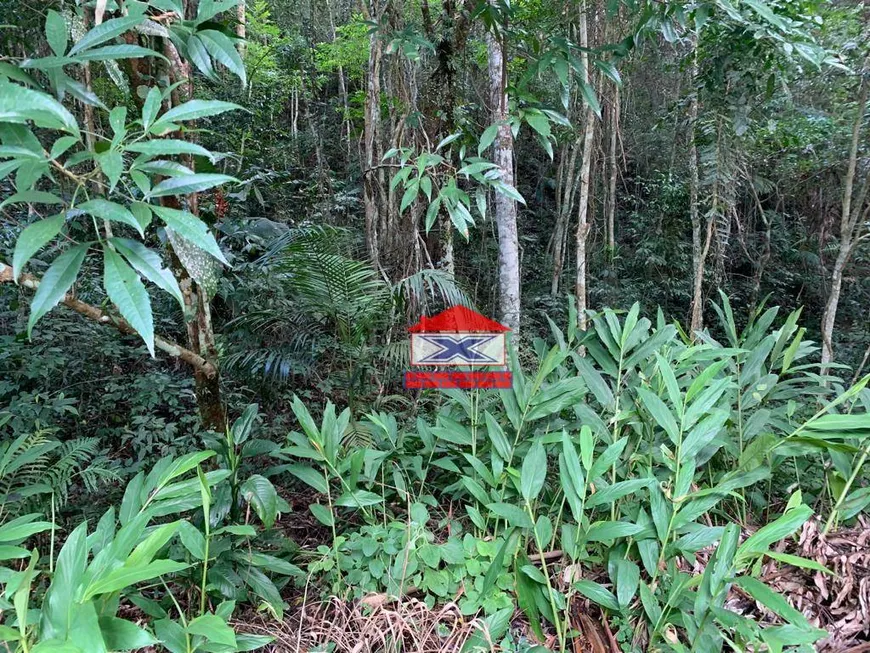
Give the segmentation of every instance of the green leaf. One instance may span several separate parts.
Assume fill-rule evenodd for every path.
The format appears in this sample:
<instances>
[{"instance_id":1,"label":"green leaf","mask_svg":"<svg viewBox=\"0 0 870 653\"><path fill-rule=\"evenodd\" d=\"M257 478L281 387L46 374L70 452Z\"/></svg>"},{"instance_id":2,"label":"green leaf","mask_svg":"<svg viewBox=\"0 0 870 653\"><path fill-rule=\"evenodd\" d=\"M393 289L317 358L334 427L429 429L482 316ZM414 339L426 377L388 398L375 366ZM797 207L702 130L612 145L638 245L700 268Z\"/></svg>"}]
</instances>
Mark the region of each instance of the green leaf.
<instances>
[{"instance_id":1,"label":"green leaf","mask_svg":"<svg viewBox=\"0 0 870 653\"><path fill-rule=\"evenodd\" d=\"M161 218L165 224L179 235L225 264L229 265L213 236L206 225L200 219L188 212L156 205L151 205L151 209Z\"/></svg>"},{"instance_id":2,"label":"green leaf","mask_svg":"<svg viewBox=\"0 0 870 653\"><path fill-rule=\"evenodd\" d=\"M499 125L497 122L485 128L478 145L478 154L479 156L492 145L498 133Z\"/></svg>"},{"instance_id":3,"label":"green leaf","mask_svg":"<svg viewBox=\"0 0 870 653\"><path fill-rule=\"evenodd\" d=\"M53 129L59 129L78 136L79 131L76 119L67 109L53 98L45 93L23 87L19 85L3 81L0 85L0 122L24 123L29 120L33 121L37 126Z\"/></svg>"},{"instance_id":4,"label":"green leaf","mask_svg":"<svg viewBox=\"0 0 870 653\"><path fill-rule=\"evenodd\" d=\"M162 95L158 87L152 87L148 93L143 104L142 113L142 123L146 133L154 121L160 109L162 101Z\"/></svg>"},{"instance_id":5,"label":"green leaf","mask_svg":"<svg viewBox=\"0 0 870 653\"><path fill-rule=\"evenodd\" d=\"M638 589L640 573L638 565L631 561L623 558L619 558L616 564L616 594L618 603L623 609L628 608Z\"/></svg>"},{"instance_id":6,"label":"green leaf","mask_svg":"<svg viewBox=\"0 0 870 653\"><path fill-rule=\"evenodd\" d=\"M350 493L345 493L335 501L335 506L357 508L361 508L382 503L384 498L382 496L370 491L358 489Z\"/></svg>"},{"instance_id":7,"label":"green leaf","mask_svg":"<svg viewBox=\"0 0 870 653\"><path fill-rule=\"evenodd\" d=\"M789 554L772 551L769 551L764 554L770 558L789 565L821 572L830 575L835 575L834 572L816 561Z\"/></svg>"},{"instance_id":8,"label":"green leaf","mask_svg":"<svg viewBox=\"0 0 870 653\"><path fill-rule=\"evenodd\" d=\"M178 534L183 545L194 558L201 561L205 559L205 549L206 543L204 535L201 531L186 520L181 520L178 527Z\"/></svg>"},{"instance_id":9,"label":"green leaf","mask_svg":"<svg viewBox=\"0 0 870 653\"><path fill-rule=\"evenodd\" d=\"M680 432L676 421L672 413L660 398L648 389L644 387L637 387L637 393L646 409L652 415L656 422L667 434L673 443L676 444L680 441Z\"/></svg>"},{"instance_id":10,"label":"green leaf","mask_svg":"<svg viewBox=\"0 0 870 653\"><path fill-rule=\"evenodd\" d=\"M521 471L521 493L526 502L530 502L536 499L540 493L546 478L547 466L547 462L546 453L542 444L538 440L531 447L523 463Z\"/></svg>"},{"instance_id":11,"label":"green leaf","mask_svg":"<svg viewBox=\"0 0 870 653\"><path fill-rule=\"evenodd\" d=\"M89 61L101 61L150 57L155 57L163 60L168 61L162 54L148 48L131 44L119 44L101 47L82 52L75 56L76 60L84 62Z\"/></svg>"},{"instance_id":12,"label":"green leaf","mask_svg":"<svg viewBox=\"0 0 870 653\"><path fill-rule=\"evenodd\" d=\"M140 242L128 239L118 238L112 238L111 242L119 253L144 277L166 292L173 296L179 303L180 307L184 310L184 300L178 282L170 270L163 267L163 263L159 255L154 251L147 248Z\"/></svg>"},{"instance_id":13,"label":"green leaf","mask_svg":"<svg viewBox=\"0 0 870 653\"><path fill-rule=\"evenodd\" d=\"M114 251L108 247L104 247L104 285L109 298L117 307L120 313L132 327L143 339L152 357L155 356L153 319L149 296L137 273Z\"/></svg>"},{"instance_id":14,"label":"green leaf","mask_svg":"<svg viewBox=\"0 0 870 653\"><path fill-rule=\"evenodd\" d=\"M65 54L68 42L68 31L66 22L62 16L52 9L49 9L46 16L45 31L46 39L55 55L62 56Z\"/></svg>"},{"instance_id":15,"label":"green leaf","mask_svg":"<svg viewBox=\"0 0 870 653\"><path fill-rule=\"evenodd\" d=\"M184 154L188 154L206 157L213 161L215 156L207 149L197 144L177 139L154 139L129 145L125 148L130 151L144 154L148 156L163 156Z\"/></svg>"},{"instance_id":16,"label":"green leaf","mask_svg":"<svg viewBox=\"0 0 870 653\"><path fill-rule=\"evenodd\" d=\"M757 579L749 576L743 576L735 579L735 583L761 604L789 622L801 628L808 629L812 627L802 613L790 605L785 598Z\"/></svg>"},{"instance_id":17,"label":"green leaf","mask_svg":"<svg viewBox=\"0 0 870 653\"><path fill-rule=\"evenodd\" d=\"M216 615L212 614L205 614L191 621L188 625L187 632L193 635L200 635L206 638L211 642L236 648L236 639L235 634L231 627L222 619Z\"/></svg>"},{"instance_id":18,"label":"green leaf","mask_svg":"<svg viewBox=\"0 0 870 653\"><path fill-rule=\"evenodd\" d=\"M322 473L310 466L298 464L289 464L285 469L321 494L326 494L329 490L325 479Z\"/></svg>"},{"instance_id":19,"label":"green leaf","mask_svg":"<svg viewBox=\"0 0 870 653\"><path fill-rule=\"evenodd\" d=\"M128 209L119 204L102 199L94 199L75 206L88 214L101 219L122 223L130 226L137 230L140 235L144 237L144 231L139 221Z\"/></svg>"},{"instance_id":20,"label":"green leaf","mask_svg":"<svg viewBox=\"0 0 870 653\"><path fill-rule=\"evenodd\" d=\"M189 59L203 75L214 81L218 79L211 64L211 59L205 46L196 34L189 36L186 42L186 46Z\"/></svg>"},{"instance_id":21,"label":"green leaf","mask_svg":"<svg viewBox=\"0 0 870 653\"><path fill-rule=\"evenodd\" d=\"M590 525L586 532L586 537L587 541L594 542L608 541L637 534L645 529L639 525L626 522L616 521L599 521Z\"/></svg>"},{"instance_id":22,"label":"green leaf","mask_svg":"<svg viewBox=\"0 0 870 653\"><path fill-rule=\"evenodd\" d=\"M740 545L737 552L739 558L744 558L754 554L767 553L770 546L795 532L799 528L812 516L813 510L809 506L802 505L787 510L782 516L760 528Z\"/></svg>"},{"instance_id":23,"label":"green leaf","mask_svg":"<svg viewBox=\"0 0 870 653\"><path fill-rule=\"evenodd\" d=\"M87 543L87 523L82 523L70 534L60 552L51 585L45 597L42 616L44 624L41 635L46 639L68 640L70 634L70 628L73 622L77 595L87 563L88 548Z\"/></svg>"},{"instance_id":24,"label":"green leaf","mask_svg":"<svg viewBox=\"0 0 870 653\"><path fill-rule=\"evenodd\" d=\"M13 279L17 280L24 266L34 254L59 233L64 224L64 215L58 215L53 217L40 220L30 225L22 231L16 242L13 258Z\"/></svg>"},{"instance_id":25,"label":"green leaf","mask_svg":"<svg viewBox=\"0 0 870 653\"><path fill-rule=\"evenodd\" d=\"M597 59L592 63L606 76L618 86L622 86L622 81L618 71L613 64L607 61Z\"/></svg>"},{"instance_id":26,"label":"green leaf","mask_svg":"<svg viewBox=\"0 0 870 653\"><path fill-rule=\"evenodd\" d=\"M244 497L254 508L256 513L267 528L271 528L277 516L278 508L278 500L277 493L272 483L262 475L254 474L247 479L241 486L241 490Z\"/></svg>"},{"instance_id":27,"label":"green leaf","mask_svg":"<svg viewBox=\"0 0 870 653\"><path fill-rule=\"evenodd\" d=\"M608 505L612 504L624 496L631 494L642 488L649 487L651 481L648 479L631 479L624 481L620 481L599 490L587 498L586 507L590 508L602 505Z\"/></svg>"},{"instance_id":28,"label":"green leaf","mask_svg":"<svg viewBox=\"0 0 870 653\"><path fill-rule=\"evenodd\" d=\"M101 170L106 176L110 183L110 191L114 189L118 182L123 172L123 157L121 153L115 150L111 150L95 155L95 159L99 165Z\"/></svg>"},{"instance_id":29,"label":"green leaf","mask_svg":"<svg viewBox=\"0 0 870 653\"><path fill-rule=\"evenodd\" d=\"M169 110L154 123L149 131L153 131L159 126L175 122L197 119L216 115L237 109L242 109L242 107L236 104L228 102L212 100L191 100Z\"/></svg>"},{"instance_id":30,"label":"green leaf","mask_svg":"<svg viewBox=\"0 0 870 653\"><path fill-rule=\"evenodd\" d=\"M582 594L597 604L612 611L616 612L620 611L619 604L615 595L604 587L598 583L584 579L574 583L574 587Z\"/></svg>"},{"instance_id":31,"label":"green leaf","mask_svg":"<svg viewBox=\"0 0 870 653\"><path fill-rule=\"evenodd\" d=\"M492 513L506 520L508 524L515 527L528 529L533 527L533 522L527 513L519 507L508 503L491 503L486 506Z\"/></svg>"},{"instance_id":32,"label":"green leaf","mask_svg":"<svg viewBox=\"0 0 870 653\"><path fill-rule=\"evenodd\" d=\"M62 300L75 281L89 246L85 244L72 247L56 258L41 280L38 288L31 303L31 310L27 327L27 336L31 337L33 327L42 317Z\"/></svg>"},{"instance_id":33,"label":"green leaf","mask_svg":"<svg viewBox=\"0 0 870 653\"><path fill-rule=\"evenodd\" d=\"M88 31L84 36L75 43L69 52L70 56L101 44L122 34L130 30L143 21L143 16L127 16L106 21Z\"/></svg>"},{"instance_id":34,"label":"green leaf","mask_svg":"<svg viewBox=\"0 0 870 653\"><path fill-rule=\"evenodd\" d=\"M100 629L107 648L111 651L131 651L160 643L152 634L129 621L111 616L101 616L99 620Z\"/></svg>"},{"instance_id":35,"label":"green leaf","mask_svg":"<svg viewBox=\"0 0 870 653\"><path fill-rule=\"evenodd\" d=\"M154 198L166 196L193 194L229 182L239 182L235 178L228 175L212 173L195 173L195 174L169 178L156 185L149 194L147 198Z\"/></svg>"},{"instance_id":36,"label":"green leaf","mask_svg":"<svg viewBox=\"0 0 870 653\"><path fill-rule=\"evenodd\" d=\"M6 206L17 203L50 204L64 204L63 200L55 195L49 192L33 190L29 190L13 194L0 204L0 210Z\"/></svg>"},{"instance_id":37,"label":"green leaf","mask_svg":"<svg viewBox=\"0 0 870 653\"><path fill-rule=\"evenodd\" d=\"M334 518L332 513L327 506L320 504L310 504L309 509L318 521L326 526L331 527L334 525Z\"/></svg>"},{"instance_id":38,"label":"green leaf","mask_svg":"<svg viewBox=\"0 0 870 653\"><path fill-rule=\"evenodd\" d=\"M246 72L244 64L234 44L231 39L221 32L214 30L202 30L197 32L197 35L212 58L220 63L233 73L239 77L244 87L246 84Z\"/></svg>"},{"instance_id":39,"label":"green leaf","mask_svg":"<svg viewBox=\"0 0 870 653\"><path fill-rule=\"evenodd\" d=\"M600 118L601 116L601 108L597 98L597 96L592 86L582 81L579 86L582 95L587 106Z\"/></svg>"},{"instance_id":40,"label":"green leaf","mask_svg":"<svg viewBox=\"0 0 870 653\"><path fill-rule=\"evenodd\" d=\"M169 560L157 560L146 565L135 567L119 567L106 574L101 578L94 581L85 589L82 600L87 601L96 596L104 594L109 594L126 588L141 582L153 579L163 575L175 573L187 568L189 565Z\"/></svg>"}]
</instances>

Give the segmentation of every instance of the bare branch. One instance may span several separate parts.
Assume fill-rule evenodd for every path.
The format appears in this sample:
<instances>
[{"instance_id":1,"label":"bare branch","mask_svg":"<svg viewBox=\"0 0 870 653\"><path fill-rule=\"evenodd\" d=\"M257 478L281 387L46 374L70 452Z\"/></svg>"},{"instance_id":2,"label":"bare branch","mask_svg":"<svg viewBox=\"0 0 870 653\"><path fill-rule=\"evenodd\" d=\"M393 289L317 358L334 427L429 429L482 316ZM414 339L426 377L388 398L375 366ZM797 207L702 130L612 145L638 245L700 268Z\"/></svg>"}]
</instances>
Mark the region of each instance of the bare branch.
<instances>
[{"instance_id":1,"label":"bare branch","mask_svg":"<svg viewBox=\"0 0 870 653\"><path fill-rule=\"evenodd\" d=\"M77 299L68 293L61 301L62 304L93 321L112 326L121 332L130 335L137 335L135 329L124 319L109 314L97 307ZM171 356L179 359L211 378L217 374L217 369L212 363L194 352L168 339L155 334L154 343L156 348ZM21 274L18 281L20 285L35 291L39 286L41 280L29 274ZM0 283L13 282L12 267L0 262Z\"/></svg>"}]
</instances>

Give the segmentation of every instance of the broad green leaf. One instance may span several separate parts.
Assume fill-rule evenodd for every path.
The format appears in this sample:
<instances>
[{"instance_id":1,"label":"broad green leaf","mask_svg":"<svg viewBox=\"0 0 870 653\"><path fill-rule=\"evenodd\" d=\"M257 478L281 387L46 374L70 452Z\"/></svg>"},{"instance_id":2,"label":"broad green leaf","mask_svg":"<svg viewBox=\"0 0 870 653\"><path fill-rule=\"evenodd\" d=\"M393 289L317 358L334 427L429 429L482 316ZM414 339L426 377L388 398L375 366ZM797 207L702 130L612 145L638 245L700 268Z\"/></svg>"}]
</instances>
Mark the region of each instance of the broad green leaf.
<instances>
[{"instance_id":1,"label":"broad green leaf","mask_svg":"<svg viewBox=\"0 0 870 653\"><path fill-rule=\"evenodd\" d=\"M111 651L131 651L158 644L158 640L149 632L129 621L111 616L101 616L99 620L100 629L107 648Z\"/></svg>"},{"instance_id":2,"label":"broad green leaf","mask_svg":"<svg viewBox=\"0 0 870 653\"><path fill-rule=\"evenodd\" d=\"M27 88L8 82L0 82L0 122L25 123L29 120L34 122L38 126L53 129L60 129L78 137L80 131L75 117L62 105L53 98L45 93Z\"/></svg>"},{"instance_id":3,"label":"broad green leaf","mask_svg":"<svg viewBox=\"0 0 870 653\"><path fill-rule=\"evenodd\" d=\"M789 622L804 629L809 629L812 627L802 613L790 605L783 596L773 590L758 579L748 576L743 576L735 579L735 583L761 604Z\"/></svg>"},{"instance_id":4,"label":"broad green leaf","mask_svg":"<svg viewBox=\"0 0 870 653\"><path fill-rule=\"evenodd\" d=\"M666 433L675 445L680 441L680 430L672 413L660 398L648 389L644 387L638 387L636 391L647 411L652 415L656 422Z\"/></svg>"},{"instance_id":5,"label":"broad green leaf","mask_svg":"<svg viewBox=\"0 0 870 653\"><path fill-rule=\"evenodd\" d=\"M620 611L619 603L615 595L600 584L586 579L574 582L574 587L582 594L597 604L616 613Z\"/></svg>"},{"instance_id":6,"label":"broad green leaf","mask_svg":"<svg viewBox=\"0 0 870 653\"><path fill-rule=\"evenodd\" d=\"M154 139L131 144L125 148L129 151L135 152L151 156L160 156L186 154L190 154L205 157L213 161L214 157L209 150L197 144L186 141L175 139Z\"/></svg>"},{"instance_id":7,"label":"broad green leaf","mask_svg":"<svg viewBox=\"0 0 870 653\"><path fill-rule=\"evenodd\" d=\"M109 298L116 306L121 314L135 331L142 337L152 357L155 356L153 319L150 302L147 292L139 277L133 269L125 263L121 256L108 247L104 247L104 285Z\"/></svg>"},{"instance_id":8,"label":"broad green leaf","mask_svg":"<svg viewBox=\"0 0 870 653\"><path fill-rule=\"evenodd\" d=\"M530 502L536 499L540 493L546 478L547 466L547 460L546 453L542 444L538 441L533 444L524 460L521 471L521 493L526 502Z\"/></svg>"},{"instance_id":9,"label":"broad green leaf","mask_svg":"<svg viewBox=\"0 0 870 653\"><path fill-rule=\"evenodd\" d=\"M582 81L579 86L582 95L585 103L600 119L601 116L601 108L596 93L592 86Z\"/></svg>"},{"instance_id":10,"label":"broad green leaf","mask_svg":"<svg viewBox=\"0 0 870 653\"><path fill-rule=\"evenodd\" d=\"M586 540L592 542L596 542L607 541L630 536L638 533L645 529L641 526L627 522L615 521L599 521L590 525L586 532Z\"/></svg>"},{"instance_id":11,"label":"broad green leaf","mask_svg":"<svg viewBox=\"0 0 870 653\"><path fill-rule=\"evenodd\" d=\"M114 150L110 150L105 152L95 155L95 159L99 165L102 171L110 182L110 191L114 189L118 182L123 172L123 155L118 151Z\"/></svg>"},{"instance_id":12,"label":"broad green leaf","mask_svg":"<svg viewBox=\"0 0 870 653\"><path fill-rule=\"evenodd\" d=\"M171 123L208 117L216 115L237 109L242 109L242 107L236 104L228 102L212 100L191 100L171 109L161 116L156 122L152 124L150 131L154 131L159 126Z\"/></svg>"},{"instance_id":13,"label":"broad green leaf","mask_svg":"<svg viewBox=\"0 0 870 653\"><path fill-rule=\"evenodd\" d=\"M75 59L79 61L103 61L121 59L127 59L149 57L155 57L167 61L167 59L160 53L145 47L131 44L119 44L106 46L85 51L76 55Z\"/></svg>"},{"instance_id":14,"label":"broad green leaf","mask_svg":"<svg viewBox=\"0 0 870 653\"><path fill-rule=\"evenodd\" d=\"M55 55L60 56L64 56L68 43L68 31L65 19L57 12L52 9L49 9L46 16L45 31L46 39Z\"/></svg>"},{"instance_id":15,"label":"broad green leaf","mask_svg":"<svg viewBox=\"0 0 870 653\"><path fill-rule=\"evenodd\" d=\"M213 236L206 225L200 219L188 212L156 205L151 205L151 209L162 219L165 224L183 238L211 255L225 264L229 265Z\"/></svg>"},{"instance_id":16,"label":"broad green leaf","mask_svg":"<svg viewBox=\"0 0 870 653\"><path fill-rule=\"evenodd\" d=\"M478 145L478 154L479 156L492 145L498 133L499 126L497 122L485 128Z\"/></svg>"},{"instance_id":17,"label":"broad green leaf","mask_svg":"<svg viewBox=\"0 0 870 653\"><path fill-rule=\"evenodd\" d=\"M481 596L487 596L494 586L499 576L504 569L504 563L507 552L515 545L518 535L518 531L509 531L505 533L504 538L484 576L483 584L481 588Z\"/></svg>"},{"instance_id":18,"label":"broad green leaf","mask_svg":"<svg viewBox=\"0 0 870 653\"><path fill-rule=\"evenodd\" d=\"M158 87L152 87L148 93L143 104L142 113L142 122L144 130L147 132L157 116L159 112L163 97Z\"/></svg>"},{"instance_id":19,"label":"broad green leaf","mask_svg":"<svg viewBox=\"0 0 870 653\"><path fill-rule=\"evenodd\" d=\"M69 55L72 56L87 49L92 48L118 36L130 30L143 21L143 17L139 16L127 16L108 20L93 28L77 41L69 51Z\"/></svg>"},{"instance_id":20,"label":"broad green leaf","mask_svg":"<svg viewBox=\"0 0 870 653\"><path fill-rule=\"evenodd\" d=\"M521 528L532 528L534 525L528 514L518 506L506 503L491 503L486 506L492 513L506 520L509 525Z\"/></svg>"},{"instance_id":21,"label":"broad green leaf","mask_svg":"<svg viewBox=\"0 0 870 653\"><path fill-rule=\"evenodd\" d=\"M101 219L122 223L132 227L137 230L140 235L144 237L144 231L140 223L130 211L122 205L102 199L94 199L75 206L79 209L91 215Z\"/></svg>"},{"instance_id":22,"label":"broad green leaf","mask_svg":"<svg viewBox=\"0 0 870 653\"><path fill-rule=\"evenodd\" d=\"M188 58L202 74L213 81L217 81L217 77L211 63L211 59L205 46L198 36L194 34L188 37L186 44Z\"/></svg>"},{"instance_id":23,"label":"broad green leaf","mask_svg":"<svg viewBox=\"0 0 870 653\"><path fill-rule=\"evenodd\" d=\"M598 490L587 498L585 507L590 508L602 505L611 505L623 497L633 493L643 488L649 487L651 481L648 479L632 479L624 481L620 481Z\"/></svg>"},{"instance_id":24,"label":"broad green leaf","mask_svg":"<svg viewBox=\"0 0 870 653\"><path fill-rule=\"evenodd\" d=\"M17 203L48 204L64 204L63 200L55 195L49 192L33 190L30 190L17 193L11 195L0 204L0 210L6 206Z\"/></svg>"},{"instance_id":25,"label":"broad green leaf","mask_svg":"<svg viewBox=\"0 0 870 653\"><path fill-rule=\"evenodd\" d=\"M321 494L326 494L328 491L327 483L324 477L323 473L310 466L299 464L289 464L285 469Z\"/></svg>"},{"instance_id":26,"label":"broad green leaf","mask_svg":"<svg viewBox=\"0 0 870 653\"><path fill-rule=\"evenodd\" d=\"M34 254L59 233L64 224L64 215L58 215L53 217L40 220L30 225L22 231L16 242L13 258L13 279L17 280L24 266Z\"/></svg>"},{"instance_id":27,"label":"broad green leaf","mask_svg":"<svg viewBox=\"0 0 870 653\"><path fill-rule=\"evenodd\" d=\"M159 255L154 251L147 248L140 242L128 239L118 238L112 238L111 242L117 250L130 264L141 275L175 298L184 311L184 300L178 283L175 277L169 269L163 267L163 263Z\"/></svg>"},{"instance_id":28,"label":"broad green leaf","mask_svg":"<svg viewBox=\"0 0 870 653\"><path fill-rule=\"evenodd\" d=\"M181 520L178 527L178 532L180 540L187 551L197 560L203 560L205 556L205 547L206 543L204 535L201 531L186 520Z\"/></svg>"},{"instance_id":29,"label":"broad green leaf","mask_svg":"<svg viewBox=\"0 0 870 653\"><path fill-rule=\"evenodd\" d=\"M309 509L318 521L326 526L331 527L334 525L334 518L332 513L327 506L320 504L310 504Z\"/></svg>"},{"instance_id":30,"label":"broad green leaf","mask_svg":"<svg viewBox=\"0 0 870 653\"><path fill-rule=\"evenodd\" d=\"M68 640L70 633L70 628L74 620L74 612L78 592L86 566L88 554L87 537L87 523L82 523L70 534L60 552L51 585L45 597L42 614L43 620L41 635L46 639Z\"/></svg>"},{"instance_id":31,"label":"broad green leaf","mask_svg":"<svg viewBox=\"0 0 870 653\"><path fill-rule=\"evenodd\" d=\"M43 316L61 301L75 281L89 246L85 244L72 247L56 258L41 280L38 288L31 303L31 310L27 327L27 336L31 337L33 327Z\"/></svg>"},{"instance_id":32,"label":"broad green leaf","mask_svg":"<svg viewBox=\"0 0 870 653\"><path fill-rule=\"evenodd\" d=\"M380 504L384 500L382 496L370 491L358 489L351 493L347 493L343 495L336 500L334 505L342 507L362 508L373 505Z\"/></svg>"},{"instance_id":33,"label":"broad green leaf","mask_svg":"<svg viewBox=\"0 0 870 653\"><path fill-rule=\"evenodd\" d=\"M792 534L806 522L813 514L813 509L805 505L800 506L787 510L782 516L760 528L743 542L738 549L738 557L745 558L754 554L767 553L770 546L775 543Z\"/></svg>"},{"instance_id":34,"label":"broad green leaf","mask_svg":"<svg viewBox=\"0 0 870 653\"><path fill-rule=\"evenodd\" d=\"M219 62L229 70L240 78L243 86L246 86L246 73L244 64L234 44L231 39L221 32L214 30L202 30L197 32L197 35L213 59Z\"/></svg>"},{"instance_id":35,"label":"broad green leaf","mask_svg":"<svg viewBox=\"0 0 870 653\"><path fill-rule=\"evenodd\" d=\"M120 567L113 570L91 583L84 591L82 600L87 601L96 596L103 594L107 594L122 590L138 583L154 579L160 576L175 573L187 568L189 565L169 560L157 560L146 565L135 567Z\"/></svg>"},{"instance_id":36,"label":"broad green leaf","mask_svg":"<svg viewBox=\"0 0 870 653\"><path fill-rule=\"evenodd\" d=\"M616 564L616 592L618 604L624 609L627 608L633 599L638 589L640 574L640 570L637 564L629 560L623 558L619 558Z\"/></svg>"},{"instance_id":37,"label":"broad green leaf","mask_svg":"<svg viewBox=\"0 0 870 653\"><path fill-rule=\"evenodd\" d=\"M277 516L278 499L276 490L270 481L261 475L253 474L241 485L241 492L245 499L254 509L266 528L271 528Z\"/></svg>"},{"instance_id":38,"label":"broad green leaf","mask_svg":"<svg viewBox=\"0 0 870 653\"><path fill-rule=\"evenodd\" d=\"M225 620L213 614L204 614L191 621L187 627L187 632L194 635L200 635L217 644L221 644L235 648L236 644L236 638L233 629L227 624Z\"/></svg>"},{"instance_id":39,"label":"broad green leaf","mask_svg":"<svg viewBox=\"0 0 870 653\"><path fill-rule=\"evenodd\" d=\"M176 177L166 179L155 186L151 191L148 197L153 198L168 196L193 194L228 182L239 182L235 178L228 175L212 173L194 173L196 174Z\"/></svg>"}]
</instances>

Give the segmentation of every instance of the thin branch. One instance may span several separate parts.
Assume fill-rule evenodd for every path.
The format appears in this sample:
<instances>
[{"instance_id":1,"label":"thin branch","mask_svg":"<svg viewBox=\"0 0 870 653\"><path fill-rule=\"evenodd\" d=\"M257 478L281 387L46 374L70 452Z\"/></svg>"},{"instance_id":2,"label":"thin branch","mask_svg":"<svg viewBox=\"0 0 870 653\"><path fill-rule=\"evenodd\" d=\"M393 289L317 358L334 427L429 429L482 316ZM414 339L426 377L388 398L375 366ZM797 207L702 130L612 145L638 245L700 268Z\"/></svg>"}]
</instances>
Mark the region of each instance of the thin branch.
<instances>
[{"instance_id":1,"label":"thin branch","mask_svg":"<svg viewBox=\"0 0 870 653\"><path fill-rule=\"evenodd\" d=\"M68 293L60 302L74 311L97 323L113 326L122 333L130 335L137 335L135 329L124 319L108 314L101 309L77 299ZM210 378L217 374L217 369L212 363L194 352L168 339L155 335L154 342L156 348L171 356L183 361ZM18 281L20 285L32 290L39 288L40 280L31 274L21 274ZM12 267L0 262L0 283L13 282Z\"/></svg>"}]
</instances>

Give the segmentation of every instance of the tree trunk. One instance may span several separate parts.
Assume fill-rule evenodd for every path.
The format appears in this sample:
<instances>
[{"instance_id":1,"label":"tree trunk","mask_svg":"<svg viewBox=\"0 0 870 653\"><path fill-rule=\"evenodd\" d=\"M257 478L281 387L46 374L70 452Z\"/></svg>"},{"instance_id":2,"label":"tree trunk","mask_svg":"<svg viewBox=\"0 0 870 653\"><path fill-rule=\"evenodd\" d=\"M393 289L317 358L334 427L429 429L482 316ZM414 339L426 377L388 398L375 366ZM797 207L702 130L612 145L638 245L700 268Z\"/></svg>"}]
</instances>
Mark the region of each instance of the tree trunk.
<instances>
[{"instance_id":1,"label":"tree trunk","mask_svg":"<svg viewBox=\"0 0 870 653\"><path fill-rule=\"evenodd\" d=\"M691 308L690 334L693 339L696 332L703 328L703 288L704 260L706 256L706 250L703 246L701 233L702 229L699 207L699 189L700 185L699 172L698 150L696 136L696 124L698 119L699 105L697 83L698 68L697 37L695 33L692 40L691 94L688 125L689 137L689 206L692 234L693 282L693 296Z\"/></svg>"},{"instance_id":2,"label":"tree trunk","mask_svg":"<svg viewBox=\"0 0 870 653\"><path fill-rule=\"evenodd\" d=\"M608 252L611 262L615 254L615 233L616 211L617 204L616 191L618 171L617 152L617 143L620 115L620 92L618 86L614 86L610 117L610 128L609 161L610 165L608 191L608 201L606 222L607 226Z\"/></svg>"},{"instance_id":3,"label":"tree trunk","mask_svg":"<svg viewBox=\"0 0 870 653\"><path fill-rule=\"evenodd\" d=\"M581 164L578 209L578 224L576 234L576 276L575 291L579 320L579 329L586 331L587 321L586 313L587 307L587 238L589 230L588 222L591 175L591 164L595 127L595 113L591 107L587 107L583 140L583 156ZM582 53L581 58L583 71L582 83L589 85L588 59L588 37L586 5L584 0L579 18L578 29Z\"/></svg>"},{"instance_id":4,"label":"tree trunk","mask_svg":"<svg viewBox=\"0 0 870 653\"><path fill-rule=\"evenodd\" d=\"M380 74L382 54L382 44L376 33L370 37L370 51L366 75L366 90L364 120L363 159L363 191L365 211L365 235L368 254L374 266L380 269L379 235L378 231L379 217L378 198L380 192L378 171L377 167L380 163ZM374 20L370 15L368 20Z\"/></svg>"},{"instance_id":5,"label":"tree trunk","mask_svg":"<svg viewBox=\"0 0 870 653\"><path fill-rule=\"evenodd\" d=\"M186 308L186 326L189 348L210 363L214 369L213 375L197 368L194 374L195 394L203 427L222 433L226 427L226 413L221 393L217 351L210 311L210 301L205 290L199 286L180 262L171 245L167 244L172 259L174 272L179 281ZM178 104L193 98L193 85L189 63L181 59L179 52L168 39L164 39L164 53L170 61L169 75L173 82L182 82L176 89L173 101ZM193 214L198 214L198 195L192 194L185 197L187 208ZM177 209L183 208L177 198L168 196L160 199L164 204ZM185 163L194 170L194 161L191 156Z\"/></svg>"},{"instance_id":6,"label":"tree trunk","mask_svg":"<svg viewBox=\"0 0 870 653\"><path fill-rule=\"evenodd\" d=\"M821 374L827 374L827 366L833 359L833 347L832 340L842 285L843 273L850 257L855 243L854 233L862 212L862 207L870 178L869 174L858 196L858 200L853 208L853 193L861 131L868 98L868 71L870 71L870 56L865 61L858 99L856 116L852 129L852 136L847 171L843 193L839 242L839 250L832 273L830 290L823 315L821 329L822 337Z\"/></svg>"},{"instance_id":7,"label":"tree trunk","mask_svg":"<svg viewBox=\"0 0 870 653\"><path fill-rule=\"evenodd\" d=\"M499 273L499 302L500 318L504 324L512 330L515 343L519 334L521 310L520 305L520 272L516 201L505 195L496 191L494 201L494 213L498 233L499 255L498 259ZM507 121L508 113L508 100L506 92L506 64L503 34L489 32L487 36L488 54L488 68L490 87L490 100L493 122L499 125L494 145L494 163L499 166L504 183L514 186L513 148L514 144L511 128Z\"/></svg>"},{"instance_id":8,"label":"tree trunk","mask_svg":"<svg viewBox=\"0 0 870 653\"><path fill-rule=\"evenodd\" d=\"M244 57L246 53L246 0L238 0L238 3L236 7L237 23L235 27L236 36L240 39L237 45L237 49L240 56Z\"/></svg>"}]
</instances>

